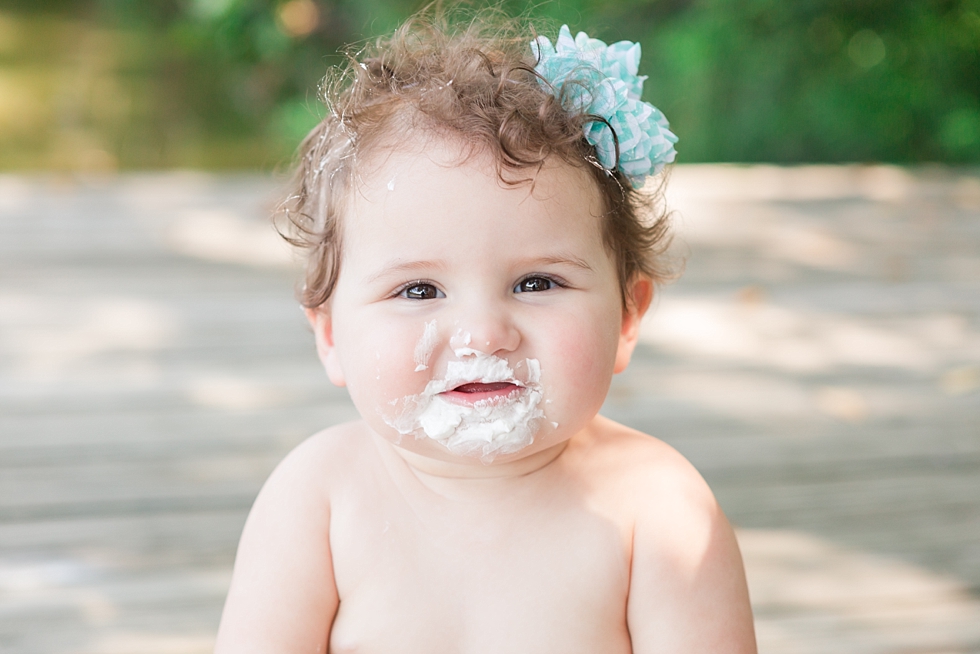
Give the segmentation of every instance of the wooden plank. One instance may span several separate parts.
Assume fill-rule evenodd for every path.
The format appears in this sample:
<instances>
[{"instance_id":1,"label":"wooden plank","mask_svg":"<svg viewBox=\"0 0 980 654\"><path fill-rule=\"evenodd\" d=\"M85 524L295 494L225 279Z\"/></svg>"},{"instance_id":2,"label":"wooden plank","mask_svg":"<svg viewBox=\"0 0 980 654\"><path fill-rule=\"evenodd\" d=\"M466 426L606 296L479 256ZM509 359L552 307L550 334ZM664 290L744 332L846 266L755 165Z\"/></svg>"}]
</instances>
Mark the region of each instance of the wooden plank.
<instances>
[{"instance_id":1,"label":"wooden plank","mask_svg":"<svg viewBox=\"0 0 980 654\"><path fill-rule=\"evenodd\" d=\"M887 169L679 167L672 179L681 245L687 248L687 272L679 282L662 290L650 324L667 325L683 311L701 311L691 327L715 329L702 343L647 331L632 367L615 380L603 412L673 443L701 469L741 533L755 598L763 653L847 653L980 652L980 438L980 206L958 190L978 181L965 173ZM293 294L295 274L285 262L265 257L276 238L265 221L278 184L266 178L181 174L129 174L95 186L40 177L0 176L0 652L205 652L210 648L236 545L249 504L274 463L308 434L356 415L344 391L327 383ZM829 332L903 344L874 359L827 341ZM810 366L795 367L766 353L788 344L816 354ZM866 180L889 179L888 198ZM902 358L902 346L917 350L917 359ZM759 342L763 356L744 347Z\"/></svg>"}]
</instances>

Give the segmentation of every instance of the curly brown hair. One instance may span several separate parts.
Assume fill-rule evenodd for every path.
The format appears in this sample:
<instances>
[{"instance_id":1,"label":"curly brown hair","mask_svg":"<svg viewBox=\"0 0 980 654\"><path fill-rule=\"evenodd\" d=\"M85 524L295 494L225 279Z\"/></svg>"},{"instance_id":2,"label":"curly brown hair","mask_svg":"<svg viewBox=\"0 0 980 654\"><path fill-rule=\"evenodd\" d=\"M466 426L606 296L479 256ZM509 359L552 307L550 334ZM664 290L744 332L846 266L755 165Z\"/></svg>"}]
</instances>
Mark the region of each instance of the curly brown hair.
<instances>
[{"instance_id":1,"label":"curly brown hair","mask_svg":"<svg viewBox=\"0 0 980 654\"><path fill-rule=\"evenodd\" d=\"M369 152L391 142L394 135L421 129L460 143L468 153L488 153L496 163L499 180L509 186L533 182L535 172L551 157L589 171L604 204L602 239L616 262L624 307L631 302L627 289L631 280L642 275L660 284L671 276L671 266L664 256L670 241L668 213L663 202L664 175L652 191L635 190L620 171L607 171L597 161L594 149L583 137L583 124L600 117L568 111L563 89L552 89L537 75L529 46L535 31L495 11L480 11L462 18L437 10L418 13L389 36L381 38L359 52L349 54L346 66L329 74L321 90L327 115L302 142L292 192L280 206L276 217L286 217L283 236L306 254L305 284L299 294L304 307L318 308L330 299L340 274L342 239L341 216L354 179L357 161Z\"/></svg>"}]
</instances>

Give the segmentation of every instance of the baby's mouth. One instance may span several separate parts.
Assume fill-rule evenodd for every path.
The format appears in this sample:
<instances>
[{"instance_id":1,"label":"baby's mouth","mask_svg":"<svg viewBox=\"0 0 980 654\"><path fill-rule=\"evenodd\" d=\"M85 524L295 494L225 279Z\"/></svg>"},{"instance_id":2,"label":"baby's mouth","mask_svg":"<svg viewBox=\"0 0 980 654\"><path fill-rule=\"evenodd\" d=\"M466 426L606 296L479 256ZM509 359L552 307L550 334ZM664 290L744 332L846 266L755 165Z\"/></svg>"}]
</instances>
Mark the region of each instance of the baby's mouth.
<instances>
[{"instance_id":1,"label":"baby's mouth","mask_svg":"<svg viewBox=\"0 0 980 654\"><path fill-rule=\"evenodd\" d=\"M459 403L469 404L482 401L508 397L514 393L520 391L524 387L512 382L472 382L462 384L439 394L447 399Z\"/></svg>"}]
</instances>

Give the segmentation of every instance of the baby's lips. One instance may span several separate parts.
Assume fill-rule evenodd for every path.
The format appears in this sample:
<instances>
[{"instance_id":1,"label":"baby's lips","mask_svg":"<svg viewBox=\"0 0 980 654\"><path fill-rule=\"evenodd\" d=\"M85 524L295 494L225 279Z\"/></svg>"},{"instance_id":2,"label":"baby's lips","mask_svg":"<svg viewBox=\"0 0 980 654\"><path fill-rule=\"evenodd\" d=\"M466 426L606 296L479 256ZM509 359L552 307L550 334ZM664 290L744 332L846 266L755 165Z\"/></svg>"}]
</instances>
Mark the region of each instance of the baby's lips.
<instances>
[{"instance_id":1,"label":"baby's lips","mask_svg":"<svg viewBox=\"0 0 980 654\"><path fill-rule=\"evenodd\" d=\"M491 393L523 387L515 381L502 381L500 382L471 382L460 384L451 389L453 392L472 393Z\"/></svg>"},{"instance_id":2,"label":"baby's lips","mask_svg":"<svg viewBox=\"0 0 980 654\"><path fill-rule=\"evenodd\" d=\"M445 383L445 391L476 392L476 388L482 386L486 391L486 387L497 387L498 390L511 389L515 387L521 389L526 387L525 383L513 377L505 378L484 377L482 378L461 378L447 379ZM472 387L469 391L461 389L465 387Z\"/></svg>"},{"instance_id":3,"label":"baby's lips","mask_svg":"<svg viewBox=\"0 0 980 654\"><path fill-rule=\"evenodd\" d=\"M526 390L524 386L512 381L501 381L485 382L479 381L453 385L439 395L453 403L481 405L486 402L497 402L514 399Z\"/></svg>"}]
</instances>

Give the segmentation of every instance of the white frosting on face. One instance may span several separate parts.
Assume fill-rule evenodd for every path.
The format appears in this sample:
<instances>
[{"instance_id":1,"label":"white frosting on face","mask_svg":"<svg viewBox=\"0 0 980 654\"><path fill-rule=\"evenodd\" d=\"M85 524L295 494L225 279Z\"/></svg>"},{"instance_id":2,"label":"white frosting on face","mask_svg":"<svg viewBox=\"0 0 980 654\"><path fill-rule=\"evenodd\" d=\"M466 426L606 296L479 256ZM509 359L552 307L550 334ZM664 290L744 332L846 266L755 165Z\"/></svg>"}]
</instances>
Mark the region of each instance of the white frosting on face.
<instances>
[{"instance_id":1,"label":"white frosting on face","mask_svg":"<svg viewBox=\"0 0 980 654\"><path fill-rule=\"evenodd\" d=\"M525 359L526 379L518 379L505 359L473 350L464 346L457 349L467 351L459 361L449 361L444 379L430 380L421 394L409 396L394 402L397 411L394 418L385 417L386 422L401 434L413 434L418 438L430 438L439 442L455 455L479 456L484 462L491 462L496 455L515 452L529 446L533 441L544 413L539 407L543 395L540 383L540 365L537 359ZM441 393L467 383L490 383L509 382L517 387L506 396L482 400L472 403L459 403L448 400Z\"/></svg>"},{"instance_id":2,"label":"white frosting on face","mask_svg":"<svg viewBox=\"0 0 980 654\"><path fill-rule=\"evenodd\" d=\"M414 352L415 372L425 371L428 367L428 362L436 343L437 333L437 321L425 322L423 334L416 345Z\"/></svg>"},{"instance_id":3,"label":"white frosting on face","mask_svg":"<svg viewBox=\"0 0 980 654\"><path fill-rule=\"evenodd\" d=\"M481 354L483 353L469 347L471 341L471 334L460 329L458 329L450 340L450 345L457 357L461 358L464 356Z\"/></svg>"}]
</instances>

